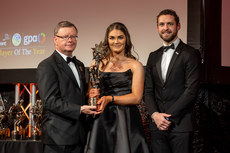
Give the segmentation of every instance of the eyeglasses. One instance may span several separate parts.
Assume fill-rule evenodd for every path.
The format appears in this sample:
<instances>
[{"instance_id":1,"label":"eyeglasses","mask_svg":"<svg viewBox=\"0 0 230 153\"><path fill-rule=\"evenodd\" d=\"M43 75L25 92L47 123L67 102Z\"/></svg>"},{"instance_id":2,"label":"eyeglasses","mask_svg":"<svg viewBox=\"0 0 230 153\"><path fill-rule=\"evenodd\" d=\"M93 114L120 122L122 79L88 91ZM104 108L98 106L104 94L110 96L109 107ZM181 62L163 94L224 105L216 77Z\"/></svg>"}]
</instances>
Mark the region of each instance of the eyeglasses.
<instances>
[{"instance_id":1,"label":"eyeglasses","mask_svg":"<svg viewBox=\"0 0 230 153\"><path fill-rule=\"evenodd\" d=\"M79 37L77 36L72 36L74 35L68 36L63 36L55 35L55 36L60 38L64 40L68 40L70 38L71 40L75 40Z\"/></svg>"}]
</instances>

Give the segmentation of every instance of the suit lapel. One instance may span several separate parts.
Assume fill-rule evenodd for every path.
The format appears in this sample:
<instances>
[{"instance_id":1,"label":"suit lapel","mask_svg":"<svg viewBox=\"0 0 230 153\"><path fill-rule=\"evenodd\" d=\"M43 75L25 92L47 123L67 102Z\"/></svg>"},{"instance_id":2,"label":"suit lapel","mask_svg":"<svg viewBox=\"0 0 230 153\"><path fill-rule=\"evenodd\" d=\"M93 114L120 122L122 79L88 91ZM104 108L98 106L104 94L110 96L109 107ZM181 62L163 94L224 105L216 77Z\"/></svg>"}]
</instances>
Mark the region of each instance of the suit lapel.
<instances>
[{"instance_id":1,"label":"suit lapel","mask_svg":"<svg viewBox=\"0 0 230 153\"><path fill-rule=\"evenodd\" d=\"M161 48L158 55L158 59L157 57L158 61L156 62L156 66L159 77L163 85L164 82L162 77L161 64L163 52L163 48Z\"/></svg>"},{"instance_id":2,"label":"suit lapel","mask_svg":"<svg viewBox=\"0 0 230 153\"><path fill-rule=\"evenodd\" d=\"M174 52L174 53L169 65L166 76L166 83L167 81L167 80L170 74L175 63L177 59L177 58L181 52L182 50L183 43L180 39L180 42L178 46Z\"/></svg>"},{"instance_id":3,"label":"suit lapel","mask_svg":"<svg viewBox=\"0 0 230 153\"><path fill-rule=\"evenodd\" d=\"M75 77L71 69L66 62L61 56L62 55L60 55L56 52L54 52L54 54L56 57L59 68L63 71L64 71L65 74L73 81L76 86L80 89L77 82Z\"/></svg>"},{"instance_id":4,"label":"suit lapel","mask_svg":"<svg viewBox=\"0 0 230 153\"><path fill-rule=\"evenodd\" d=\"M76 60L75 62L75 66L76 66L80 81L80 87L81 91L84 91L84 83L82 82L84 79L84 74L85 76L84 71L84 69L83 71L84 67L82 67L80 63Z\"/></svg>"}]
</instances>

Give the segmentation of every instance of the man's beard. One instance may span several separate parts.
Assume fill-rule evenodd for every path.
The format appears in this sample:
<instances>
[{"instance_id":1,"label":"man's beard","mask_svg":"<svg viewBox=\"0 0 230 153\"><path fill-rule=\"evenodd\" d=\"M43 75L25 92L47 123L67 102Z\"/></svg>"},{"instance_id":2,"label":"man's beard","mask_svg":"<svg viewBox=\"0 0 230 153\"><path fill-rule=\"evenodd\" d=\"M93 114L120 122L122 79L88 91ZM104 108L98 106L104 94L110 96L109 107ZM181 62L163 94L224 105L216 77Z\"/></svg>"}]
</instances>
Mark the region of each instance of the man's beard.
<instances>
[{"instance_id":1,"label":"man's beard","mask_svg":"<svg viewBox=\"0 0 230 153\"><path fill-rule=\"evenodd\" d=\"M160 36L164 41L169 43L170 42L176 38L174 37L176 37L178 32L176 30L176 32L172 34L173 35L168 38L164 38L162 34L160 34Z\"/></svg>"}]
</instances>

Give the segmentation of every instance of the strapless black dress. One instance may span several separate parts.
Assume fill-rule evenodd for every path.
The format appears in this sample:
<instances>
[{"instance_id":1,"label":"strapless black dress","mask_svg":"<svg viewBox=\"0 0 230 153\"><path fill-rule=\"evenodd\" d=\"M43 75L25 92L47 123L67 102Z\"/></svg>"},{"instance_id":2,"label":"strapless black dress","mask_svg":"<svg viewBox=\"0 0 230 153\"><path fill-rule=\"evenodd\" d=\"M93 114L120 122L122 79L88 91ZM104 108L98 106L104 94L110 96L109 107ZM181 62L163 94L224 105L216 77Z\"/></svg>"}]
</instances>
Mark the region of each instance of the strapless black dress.
<instances>
[{"instance_id":1,"label":"strapless black dress","mask_svg":"<svg viewBox=\"0 0 230 153\"><path fill-rule=\"evenodd\" d=\"M148 146L146 141L144 132L139 111L136 105L126 106L122 106L114 104L109 103L104 110L104 112L97 117L94 121L88 140L86 149L86 153L149 153ZM111 95L118 96L127 94L131 93L132 89L132 72L130 69L125 72L100 72L100 91L102 96Z\"/></svg>"}]
</instances>

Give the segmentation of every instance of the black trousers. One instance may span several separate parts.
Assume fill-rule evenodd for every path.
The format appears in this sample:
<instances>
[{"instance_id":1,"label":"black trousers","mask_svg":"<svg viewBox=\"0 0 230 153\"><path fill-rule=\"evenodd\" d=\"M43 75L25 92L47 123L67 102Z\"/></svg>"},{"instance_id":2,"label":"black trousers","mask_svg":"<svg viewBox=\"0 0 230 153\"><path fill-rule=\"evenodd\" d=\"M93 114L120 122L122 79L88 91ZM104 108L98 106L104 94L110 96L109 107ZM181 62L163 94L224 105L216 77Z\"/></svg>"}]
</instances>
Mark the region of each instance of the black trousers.
<instances>
[{"instance_id":1,"label":"black trousers","mask_svg":"<svg viewBox=\"0 0 230 153\"><path fill-rule=\"evenodd\" d=\"M155 153L192 153L192 147L193 133L191 132L174 132L162 131L156 130L158 131L151 131L151 138L152 152Z\"/></svg>"},{"instance_id":2,"label":"black trousers","mask_svg":"<svg viewBox=\"0 0 230 153\"><path fill-rule=\"evenodd\" d=\"M43 147L43 153L83 153L84 151L84 146L72 145L52 145L44 144Z\"/></svg>"}]
</instances>

